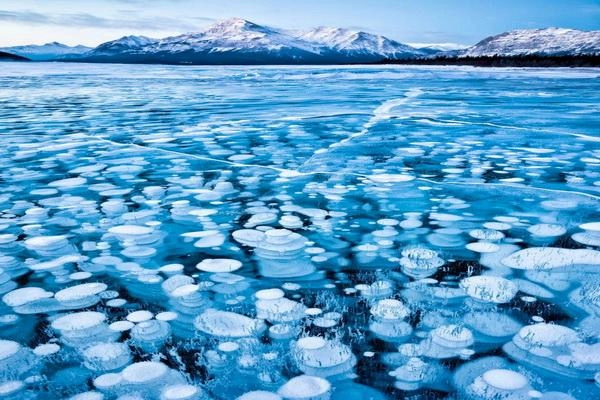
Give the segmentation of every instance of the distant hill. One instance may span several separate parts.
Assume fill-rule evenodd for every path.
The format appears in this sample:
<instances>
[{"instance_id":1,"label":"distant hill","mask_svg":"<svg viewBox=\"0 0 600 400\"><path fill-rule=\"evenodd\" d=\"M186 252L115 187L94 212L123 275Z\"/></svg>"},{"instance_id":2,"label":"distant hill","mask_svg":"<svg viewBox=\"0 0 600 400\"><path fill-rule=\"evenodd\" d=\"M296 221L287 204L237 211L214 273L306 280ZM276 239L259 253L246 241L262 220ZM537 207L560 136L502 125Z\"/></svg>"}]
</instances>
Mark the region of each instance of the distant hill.
<instances>
[{"instance_id":1,"label":"distant hill","mask_svg":"<svg viewBox=\"0 0 600 400\"><path fill-rule=\"evenodd\" d=\"M2 51L0 51L0 61L30 61L28 58L13 54Z\"/></svg>"},{"instance_id":2,"label":"distant hill","mask_svg":"<svg viewBox=\"0 0 600 400\"><path fill-rule=\"evenodd\" d=\"M71 55L80 55L91 50L92 48L80 45L76 46L69 46L56 42L53 42L42 45L29 45L8 47L0 48L0 51L4 51L13 54L19 55L27 58L31 60L40 61L52 60Z\"/></svg>"}]
</instances>

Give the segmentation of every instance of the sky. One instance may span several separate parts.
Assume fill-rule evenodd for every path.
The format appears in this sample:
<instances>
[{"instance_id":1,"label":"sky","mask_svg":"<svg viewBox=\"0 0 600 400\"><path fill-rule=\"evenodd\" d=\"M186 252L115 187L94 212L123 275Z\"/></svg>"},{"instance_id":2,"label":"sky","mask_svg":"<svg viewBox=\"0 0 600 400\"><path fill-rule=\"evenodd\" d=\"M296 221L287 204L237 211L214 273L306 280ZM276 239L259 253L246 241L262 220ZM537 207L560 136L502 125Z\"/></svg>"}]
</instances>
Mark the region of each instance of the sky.
<instances>
[{"instance_id":1,"label":"sky","mask_svg":"<svg viewBox=\"0 0 600 400\"><path fill-rule=\"evenodd\" d=\"M413 44L440 43L471 45L488 36L514 29L554 27L562 27L586 30L600 30L600 0L342 0L69 0L0 0L0 47L56 41L70 45L82 44L92 46L130 34L160 38L203 29L216 21L233 17L241 17L256 23L284 29L308 29L319 26L332 26L356 29L383 35L401 42Z\"/></svg>"}]
</instances>

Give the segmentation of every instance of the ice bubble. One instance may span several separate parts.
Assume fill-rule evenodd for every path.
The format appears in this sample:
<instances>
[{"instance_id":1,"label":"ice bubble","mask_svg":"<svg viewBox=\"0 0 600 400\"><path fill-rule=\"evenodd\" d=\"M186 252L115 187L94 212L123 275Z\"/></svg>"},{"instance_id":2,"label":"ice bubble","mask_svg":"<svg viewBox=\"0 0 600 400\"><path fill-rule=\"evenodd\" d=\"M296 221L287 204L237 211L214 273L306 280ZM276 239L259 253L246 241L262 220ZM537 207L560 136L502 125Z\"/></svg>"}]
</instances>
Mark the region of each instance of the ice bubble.
<instances>
[{"instance_id":1,"label":"ice bubble","mask_svg":"<svg viewBox=\"0 0 600 400\"><path fill-rule=\"evenodd\" d=\"M194 326L200 331L208 335L223 338L239 338L255 336L267 329L262 321L250 318L243 315L231 312L212 309L207 309L195 319Z\"/></svg>"},{"instance_id":2,"label":"ice bubble","mask_svg":"<svg viewBox=\"0 0 600 400\"><path fill-rule=\"evenodd\" d=\"M498 241L504 238L506 236L500 231L489 229L474 229L469 232L469 236L473 238L478 240L491 242Z\"/></svg>"},{"instance_id":3,"label":"ice bubble","mask_svg":"<svg viewBox=\"0 0 600 400\"><path fill-rule=\"evenodd\" d=\"M122 307L128 302L125 300L126 299L116 298L115 299L111 299L106 302L106 305L109 307L117 308Z\"/></svg>"},{"instance_id":4,"label":"ice bubble","mask_svg":"<svg viewBox=\"0 0 600 400\"><path fill-rule=\"evenodd\" d=\"M18 380L9 380L0 383L0 398L10 400L27 399L27 397L23 397L21 392L25 387L25 382Z\"/></svg>"},{"instance_id":5,"label":"ice bubble","mask_svg":"<svg viewBox=\"0 0 600 400\"><path fill-rule=\"evenodd\" d=\"M174 264L168 264L164 265L159 268L159 271L167 275L168 276L174 276L181 273L184 269L184 265L176 263Z\"/></svg>"},{"instance_id":6,"label":"ice bubble","mask_svg":"<svg viewBox=\"0 0 600 400\"><path fill-rule=\"evenodd\" d=\"M141 225L118 225L120 226L115 226L108 229L108 232L114 235L118 238L123 241L128 240L134 240L139 237L151 234L154 230L150 227Z\"/></svg>"},{"instance_id":7,"label":"ice bubble","mask_svg":"<svg viewBox=\"0 0 600 400\"><path fill-rule=\"evenodd\" d=\"M41 357L48 356L56 353L60 351L60 347L58 344L54 343L45 343L47 344L43 344L39 345L33 349L34 354Z\"/></svg>"},{"instance_id":8,"label":"ice bubble","mask_svg":"<svg viewBox=\"0 0 600 400\"><path fill-rule=\"evenodd\" d=\"M414 180L415 178L414 176L403 174L375 174L367 177L373 182L376 183L397 183L408 182Z\"/></svg>"},{"instance_id":9,"label":"ice bubble","mask_svg":"<svg viewBox=\"0 0 600 400\"><path fill-rule=\"evenodd\" d=\"M519 288L512 282L504 278L493 276L471 276L460 281L460 286L470 297L483 302L488 302L500 304L510 302L517 292Z\"/></svg>"},{"instance_id":10,"label":"ice bubble","mask_svg":"<svg viewBox=\"0 0 600 400\"><path fill-rule=\"evenodd\" d=\"M385 320L395 320L402 319L406 318L409 314L409 310L399 301L394 299L383 299L376 302L371 308L371 314L376 317Z\"/></svg>"},{"instance_id":11,"label":"ice bubble","mask_svg":"<svg viewBox=\"0 0 600 400\"><path fill-rule=\"evenodd\" d=\"M523 327L514 339L515 344L521 349L528 350L543 347L550 347L563 346L578 342L580 339L575 331L567 327L553 324L540 323Z\"/></svg>"},{"instance_id":12,"label":"ice bubble","mask_svg":"<svg viewBox=\"0 0 600 400\"><path fill-rule=\"evenodd\" d=\"M130 363L131 359L131 356L128 345L124 343L97 343L83 350L84 364L88 369L95 371L107 371L119 369Z\"/></svg>"},{"instance_id":13,"label":"ice bubble","mask_svg":"<svg viewBox=\"0 0 600 400\"><path fill-rule=\"evenodd\" d=\"M204 235L198 240L194 243L194 247L201 248L209 248L222 246L225 242L226 238L221 232L214 230L209 231L203 231Z\"/></svg>"},{"instance_id":14,"label":"ice bubble","mask_svg":"<svg viewBox=\"0 0 600 400\"><path fill-rule=\"evenodd\" d=\"M238 260L232 259L218 258L220 259L205 259L196 265L196 269L206 272L216 273L231 272L238 270L242 267L242 263Z\"/></svg>"},{"instance_id":15,"label":"ice bubble","mask_svg":"<svg viewBox=\"0 0 600 400\"><path fill-rule=\"evenodd\" d=\"M55 256L75 253L75 249L70 244L65 235L56 235L54 236L38 236L30 238L24 241L24 244L26 248L42 256Z\"/></svg>"},{"instance_id":16,"label":"ice bubble","mask_svg":"<svg viewBox=\"0 0 600 400\"><path fill-rule=\"evenodd\" d=\"M530 234L535 237L542 238L554 238L562 235L566 233L566 229L563 225L555 224L542 223L540 224L532 225L527 229Z\"/></svg>"},{"instance_id":17,"label":"ice bubble","mask_svg":"<svg viewBox=\"0 0 600 400\"><path fill-rule=\"evenodd\" d=\"M171 321L177 319L178 315L176 312L168 311L164 312L162 312L157 314L155 317L157 320L164 321Z\"/></svg>"},{"instance_id":18,"label":"ice bubble","mask_svg":"<svg viewBox=\"0 0 600 400\"><path fill-rule=\"evenodd\" d=\"M500 248L497 244L485 241L477 241L479 242L475 242L469 243L465 246L467 249L477 253L494 253L500 250Z\"/></svg>"},{"instance_id":19,"label":"ice bubble","mask_svg":"<svg viewBox=\"0 0 600 400\"><path fill-rule=\"evenodd\" d=\"M0 339L0 381L7 377L18 377L34 368L37 362L36 357L30 349L22 346L17 342L10 340L4 340Z\"/></svg>"},{"instance_id":20,"label":"ice bubble","mask_svg":"<svg viewBox=\"0 0 600 400\"><path fill-rule=\"evenodd\" d=\"M202 391L197 387L192 385L186 384L179 384L167 386L163 389L160 396L160 400L199 400L204 398Z\"/></svg>"},{"instance_id":21,"label":"ice bubble","mask_svg":"<svg viewBox=\"0 0 600 400\"><path fill-rule=\"evenodd\" d=\"M43 289L38 287L25 287L16 289L6 294L2 298L3 302L7 305L11 307L18 307L23 305L52 297L54 294Z\"/></svg>"},{"instance_id":22,"label":"ice bubble","mask_svg":"<svg viewBox=\"0 0 600 400\"><path fill-rule=\"evenodd\" d=\"M150 385L156 382L164 381L169 376L169 369L165 364L158 362L144 361L132 364L125 368L121 373L123 381L136 386L143 385Z\"/></svg>"},{"instance_id":23,"label":"ice bubble","mask_svg":"<svg viewBox=\"0 0 600 400\"><path fill-rule=\"evenodd\" d=\"M444 260L438 257L438 253L430 249L418 246L411 246L402 250L402 257L400 260L400 264L403 272L407 275L417 279L425 278L435 274L439 268L444 264Z\"/></svg>"},{"instance_id":24,"label":"ice bubble","mask_svg":"<svg viewBox=\"0 0 600 400\"><path fill-rule=\"evenodd\" d=\"M579 225L580 230L581 228L585 232L577 232L572 235L573 240L579 243L590 246L600 247L600 222L590 222Z\"/></svg>"},{"instance_id":25,"label":"ice bubble","mask_svg":"<svg viewBox=\"0 0 600 400\"><path fill-rule=\"evenodd\" d=\"M278 394L271 392L264 391L258 390L260 391L255 391L247 392L235 399L238 400L282 400L282 396L281 398Z\"/></svg>"},{"instance_id":26,"label":"ice bubble","mask_svg":"<svg viewBox=\"0 0 600 400\"><path fill-rule=\"evenodd\" d=\"M299 320L303 318L306 307L299 303L283 297L284 293L282 290L275 288L273 289L266 289L258 291L254 296L258 299L255 303L257 314L257 318L267 320L273 323L282 322L290 322Z\"/></svg>"},{"instance_id":27,"label":"ice bubble","mask_svg":"<svg viewBox=\"0 0 600 400\"><path fill-rule=\"evenodd\" d=\"M138 310L140 311L135 311L128 314L126 318L129 322L137 323L145 321L152 319L155 315L151 312L146 310Z\"/></svg>"},{"instance_id":28,"label":"ice bubble","mask_svg":"<svg viewBox=\"0 0 600 400\"><path fill-rule=\"evenodd\" d=\"M53 181L48 184L48 186L56 188L61 190L65 190L77 187L83 186L87 181L84 177L76 177L74 178L67 178Z\"/></svg>"},{"instance_id":29,"label":"ice bubble","mask_svg":"<svg viewBox=\"0 0 600 400\"><path fill-rule=\"evenodd\" d=\"M373 317L368 327L376 336L385 341L398 342L406 340L412 332L412 328L404 319L408 317L410 312L400 301L393 299L383 299L375 302L370 311Z\"/></svg>"},{"instance_id":30,"label":"ice bubble","mask_svg":"<svg viewBox=\"0 0 600 400\"><path fill-rule=\"evenodd\" d=\"M529 398L528 394L531 389L527 378L523 375L515 371L507 369L493 369L487 371L473 381L466 389L467 393L482 399L525 399Z\"/></svg>"},{"instance_id":31,"label":"ice bubble","mask_svg":"<svg viewBox=\"0 0 600 400\"><path fill-rule=\"evenodd\" d=\"M84 308L89 307L97 303L101 299L96 295L107 289L107 284L95 282L93 283L86 283L66 288L55 293L54 298L63 305L69 308Z\"/></svg>"},{"instance_id":32,"label":"ice bubble","mask_svg":"<svg viewBox=\"0 0 600 400\"><path fill-rule=\"evenodd\" d=\"M60 270L67 264L73 263L77 263L86 260L86 257L79 255L72 254L70 255L66 255L47 261L32 264L28 266L32 271L39 272L51 272L55 274Z\"/></svg>"},{"instance_id":33,"label":"ice bubble","mask_svg":"<svg viewBox=\"0 0 600 400\"><path fill-rule=\"evenodd\" d=\"M136 325L132 322L128 321L116 321L112 323L109 326L110 329L116 332L124 332L129 330L135 326Z\"/></svg>"},{"instance_id":34,"label":"ice bubble","mask_svg":"<svg viewBox=\"0 0 600 400\"><path fill-rule=\"evenodd\" d=\"M468 328L453 324L448 325L443 325L430 332L429 338L423 345L425 349L425 354L430 357L443 359L444 358L452 358L460 355L462 351L474 343L474 337L472 333Z\"/></svg>"},{"instance_id":35,"label":"ice bubble","mask_svg":"<svg viewBox=\"0 0 600 400\"><path fill-rule=\"evenodd\" d=\"M313 336L309 336L300 339L293 345L292 352L295 361L298 368L305 373L311 375L324 377L342 374L351 370L356 362L356 358L353 354L349 347L336 340L327 340L320 337Z\"/></svg>"},{"instance_id":36,"label":"ice bubble","mask_svg":"<svg viewBox=\"0 0 600 400\"><path fill-rule=\"evenodd\" d=\"M595 250L585 249L571 249L552 247L533 247L518 251L503 259L502 263L510 268L526 270L547 270L565 267L584 266L596 267L600 265L600 252Z\"/></svg>"},{"instance_id":37,"label":"ice bubble","mask_svg":"<svg viewBox=\"0 0 600 400\"><path fill-rule=\"evenodd\" d=\"M298 217L293 215L283 215L279 220L279 224L282 226L287 229L295 229L302 228L303 224L302 220Z\"/></svg>"},{"instance_id":38,"label":"ice bubble","mask_svg":"<svg viewBox=\"0 0 600 400\"><path fill-rule=\"evenodd\" d=\"M60 332L62 341L66 344L71 346L78 347L85 346L96 342L109 341L116 339L116 335L114 331L110 330L104 322L106 319L106 315L100 312L88 311L83 311L64 315L57 318L51 324L52 328Z\"/></svg>"},{"instance_id":39,"label":"ice bubble","mask_svg":"<svg viewBox=\"0 0 600 400\"><path fill-rule=\"evenodd\" d=\"M535 366L560 375L583 379L591 379L600 365L600 346L584 344L576 331L564 326L544 323L539 323L524 327L513 337L512 341L503 346L504 351L514 359L522 363Z\"/></svg>"},{"instance_id":40,"label":"ice bubble","mask_svg":"<svg viewBox=\"0 0 600 400\"><path fill-rule=\"evenodd\" d=\"M361 296L362 296L369 300L374 300L384 298L390 296L393 292L393 283L389 281L385 280L379 280L381 281L376 281L371 284L359 284L355 285L355 289L360 291Z\"/></svg>"},{"instance_id":41,"label":"ice bubble","mask_svg":"<svg viewBox=\"0 0 600 400\"><path fill-rule=\"evenodd\" d=\"M389 375L396 379L394 386L401 390L410 391L419 389L425 381L430 380L430 376L432 375L432 369L429 364L428 364L419 358L415 357L410 357L404 364L389 373Z\"/></svg>"},{"instance_id":42,"label":"ice bubble","mask_svg":"<svg viewBox=\"0 0 600 400\"><path fill-rule=\"evenodd\" d=\"M277 394L286 400L329 400L331 395L331 384L326 380L320 377L305 375L301 375L291 379L278 389Z\"/></svg>"},{"instance_id":43,"label":"ice bubble","mask_svg":"<svg viewBox=\"0 0 600 400\"><path fill-rule=\"evenodd\" d=\"M89 392L85 392L77 394L68 398L68 400L103 400L106 398L105 397L102 393L94 391L87 391Z\"/></svg>"},{"instance_id":44,"label":"ice bubble","mask_svg":"<svg viewBox=\"0 0 600 400\"><path fill-rule=\"evenodd\" d=\"M140 322L133 327L131 329L130 333L133 344L147 352L155 352L171 337L171 328L168 322L157 320L147 320Z\"/></svg>"},{"instance_id":45,"label":"ice bubble","mask_svg":"<svg viewBox=\"0 0 600 400\"><path fill-rule=\"evenodd\" d=\"M118 387L118 386L123 380L121 373L106 373L101 375L100 375L93 380L94 387L99 390L106 393L106 392L110 393L115 391Z\"/></svg>"}]
</instances>

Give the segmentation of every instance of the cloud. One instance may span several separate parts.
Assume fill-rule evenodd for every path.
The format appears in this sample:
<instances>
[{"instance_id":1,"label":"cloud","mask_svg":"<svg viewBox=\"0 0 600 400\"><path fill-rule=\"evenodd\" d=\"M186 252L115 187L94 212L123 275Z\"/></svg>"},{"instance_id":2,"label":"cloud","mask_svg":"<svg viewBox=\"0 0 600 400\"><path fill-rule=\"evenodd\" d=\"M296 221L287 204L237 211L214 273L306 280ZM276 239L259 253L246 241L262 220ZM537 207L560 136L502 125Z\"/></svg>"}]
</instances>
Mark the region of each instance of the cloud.
<instances>
[{"instance_id":1,"label":"cloud","mask_svg":"<svg viewBox=\"0 0 600 400\"><path fill-rule=\"evenodd\" d=\"M197 17L183 19L167 17L158 17L142 16L134 18L121 17L113 18L101 17L86 13L76 13L44 14L32 11L16 11L0 10L0 21L13 22L28 24L43 25L54 25L76 27L111 28L121 29L125 28L132 29L161 31L159 30L171 30L190 31L199 29L199 25L203 25L208 22L214 22L213 18ZM132 17L136 13L131 11Z\"/></svg>"}]
</instances>

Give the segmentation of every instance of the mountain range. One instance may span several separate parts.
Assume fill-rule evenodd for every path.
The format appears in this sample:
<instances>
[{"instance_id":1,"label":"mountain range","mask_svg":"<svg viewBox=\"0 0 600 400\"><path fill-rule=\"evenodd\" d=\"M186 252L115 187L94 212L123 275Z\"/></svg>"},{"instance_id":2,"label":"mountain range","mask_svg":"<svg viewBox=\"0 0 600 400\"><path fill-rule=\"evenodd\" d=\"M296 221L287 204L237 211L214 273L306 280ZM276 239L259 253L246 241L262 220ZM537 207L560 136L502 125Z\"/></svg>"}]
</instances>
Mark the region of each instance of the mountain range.
<instances>
[{"instance_id":1,"label":"mountain range","mask_svg":"<svg viewBox=\"0 0 600 400\"><path fill-rule=\"evenodd\" d=\"M341 28L320 27L309 31L295 32L264 26L239 18L234 18L216 23L203 31L157 39L140 36L127 36L101 44L94 48L79 46L71 47L54 42L39 46L34 45L0 48L0 50L34 60L49 60L90 62L193 64L325 64L370 63L388 60L420 60L444 57L461 58L484 57L553 56L600 56L600 31L582 31L558 28L516 30L489 37L470 47L460 50L444 51L433 48L416 48L379 35Z\"/></svg>"}]
</instances>

